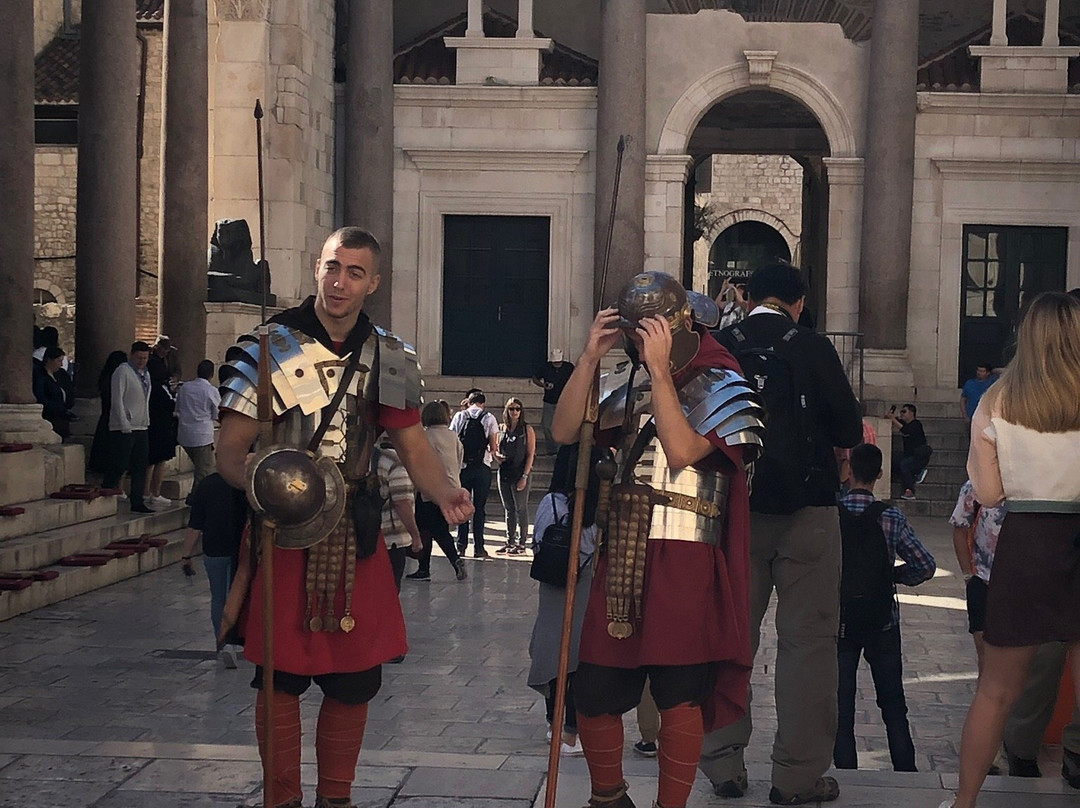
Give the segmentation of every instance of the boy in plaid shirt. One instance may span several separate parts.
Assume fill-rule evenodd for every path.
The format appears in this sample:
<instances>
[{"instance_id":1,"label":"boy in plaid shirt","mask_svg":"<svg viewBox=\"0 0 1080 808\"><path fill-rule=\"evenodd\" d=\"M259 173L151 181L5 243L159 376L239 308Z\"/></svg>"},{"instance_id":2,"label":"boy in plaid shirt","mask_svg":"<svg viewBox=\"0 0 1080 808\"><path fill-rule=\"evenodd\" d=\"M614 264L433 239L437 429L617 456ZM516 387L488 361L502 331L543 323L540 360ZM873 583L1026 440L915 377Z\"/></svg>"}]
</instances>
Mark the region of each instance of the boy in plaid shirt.
<instances>
[{"instance_id":1,"label":"boy in plaid shirt","mask_svg":"<svg viewBox=\"0 0 1080 808\"><path fill-rule=\"evenodd\" d=\"M876 500L871 492L882 471L882 453L875 445L862 444L851 450L851 489L839 499L845 550L850 546L843 516L856 519L873 506L881 511L876 521L892 571L890 592L877 594L891 597L891 615L882 626L854 630L847 625L842 616L838 641L839 683L838 688L838 727L834 749L834 763L838 769L858 767L854 730L855 699L860 656L864 655L871 669L878 703L885 724L891 759L895 771L916 771L914 748L907 719L907 710L902 681L903 677L899 607L895 597L895 583L915 586L933 577L937 566L934 557L917 538L905 515L896 508L875 506ZM895 560L898 555L904 563L896 567Z\"/></svg>"}]
</instances>

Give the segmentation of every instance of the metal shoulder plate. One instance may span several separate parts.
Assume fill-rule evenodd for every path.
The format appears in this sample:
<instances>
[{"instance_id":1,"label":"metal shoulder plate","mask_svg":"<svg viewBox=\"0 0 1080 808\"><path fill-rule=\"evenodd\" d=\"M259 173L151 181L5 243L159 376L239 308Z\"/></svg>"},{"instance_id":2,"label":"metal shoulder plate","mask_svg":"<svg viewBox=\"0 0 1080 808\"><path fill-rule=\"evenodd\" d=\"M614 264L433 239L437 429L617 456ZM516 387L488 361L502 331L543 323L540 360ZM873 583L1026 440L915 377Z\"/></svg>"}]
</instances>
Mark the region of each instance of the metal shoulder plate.
<instances>
[{"instance_id":1,"label":"metal shoulder plate","mask_svg":"<svg viewBox=\"0 0 1080 808\"><path fill-rule=\"evenodd\" d=\"M765 410L757 393L740 374L730 370L710 369L698 375L679 390L679 399L690 426L703 437L713 433L730 446L743 445L746 463L751 463L760 455L764 442L767 418Z\"/></svg>"},{"instance_id":2,"label":"metal shoulder plate","mask_svg":"<svg viewBox=\"0 0 1080 808\"><path fill-rule=\"evenodd\" d=\"M271 324L269 345L274 414L280 415L297 406L304 414L309 416L327 406L337 387L343 360L311 337L299 331L280 324ZM236 344L227 350L225 363L221 368L221 406L256 419L259 351L259 340L256 332L242 335Z\"/></svg>"},{"instance_id":3,"label":"metal shoulder plate","mask_svg":"<svg viewBox=\"0 0 1080 808\"><path fill-rule=\"evenodd\" d=\"M379 404L398 409L419 408L423 402L423 384L420 367L415 349L395 335L375 325L374 332L377 337L379 369L377 383Z\"/></svg>"},{"instance_id":4,"label":"metal shoulder plate","mask_svg":"<svg viewBox=\"0 0 1080 808\"><path fill-rule=\"evenodd\" d=\"M626 409L628 388L631 364L627 361L619 364L612 373L601 374L598 413L598 427L602 430L623 426ZM651 380L642 370L636 377L632 397L634 405L633 410L638 413L650 411L651 397Z\"/></svg>"}]
</instances>

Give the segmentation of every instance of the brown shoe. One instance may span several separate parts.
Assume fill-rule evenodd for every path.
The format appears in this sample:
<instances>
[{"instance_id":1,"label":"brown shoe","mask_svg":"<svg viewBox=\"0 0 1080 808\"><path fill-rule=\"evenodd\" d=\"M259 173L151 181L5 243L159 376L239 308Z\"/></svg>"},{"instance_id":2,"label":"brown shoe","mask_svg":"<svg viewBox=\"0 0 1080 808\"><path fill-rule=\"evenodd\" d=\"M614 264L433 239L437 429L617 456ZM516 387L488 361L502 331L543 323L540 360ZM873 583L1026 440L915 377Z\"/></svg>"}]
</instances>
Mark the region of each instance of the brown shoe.
<instances>
[{"instance_id":1,"label":"brown shoe","mask_svg":"<svg viewBox=\"0 0 1080 808\"><path fill-rule=\"evenodd\" d=\"M774 786L771 790L769 797L771 803L783 805L799 805L832 801L838 798L840 791L839 786L835 778L829 777L821 777L810 790L790 795L786 795Z\"/></svg>"},{"instance_id":2,"label":"brown shoe","mask_svg":"<svg viewBox=\"0 0 1080 808\"><path fill-rule=\"evenodd\" d=\"M314 808L356 808L349 799L329 799L317 795Z\"/></svg>"},{"instance_id":3,"label":"brown shoe","mask_svg":"<svg viewBox=\"0 0 1080 808\"><path fill-rule=\"evenodd\" d=\"M600 795L592 794L587 805L583 808L636 808L633 802L627 793L628 785L624 782L620 788L614 793L609 795Z\"/></svg>"}]
</instances>

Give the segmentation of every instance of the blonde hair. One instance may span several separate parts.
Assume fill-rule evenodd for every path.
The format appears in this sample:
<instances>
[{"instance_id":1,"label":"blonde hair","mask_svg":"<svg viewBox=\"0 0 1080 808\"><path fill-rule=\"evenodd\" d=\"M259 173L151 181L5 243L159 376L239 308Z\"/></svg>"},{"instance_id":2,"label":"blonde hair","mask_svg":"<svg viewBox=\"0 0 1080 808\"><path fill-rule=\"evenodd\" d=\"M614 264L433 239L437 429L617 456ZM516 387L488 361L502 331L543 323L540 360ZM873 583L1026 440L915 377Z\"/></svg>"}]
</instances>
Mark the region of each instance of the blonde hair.
<instances>
[{"instance_id":1,"label":"blonde hair","mask_svg":"<svg viewBox=\"0 0 1080 808\"><path fill-rule=\"evenodd\" d=\"M1035 297L1018 328L1016 354L1005 370L1000 381L986 393L999 408L1005 421L1046 433L1066 432L1080 429L1080 301L1065 293L1047 292Z\"/></svg>"}]
</instances>

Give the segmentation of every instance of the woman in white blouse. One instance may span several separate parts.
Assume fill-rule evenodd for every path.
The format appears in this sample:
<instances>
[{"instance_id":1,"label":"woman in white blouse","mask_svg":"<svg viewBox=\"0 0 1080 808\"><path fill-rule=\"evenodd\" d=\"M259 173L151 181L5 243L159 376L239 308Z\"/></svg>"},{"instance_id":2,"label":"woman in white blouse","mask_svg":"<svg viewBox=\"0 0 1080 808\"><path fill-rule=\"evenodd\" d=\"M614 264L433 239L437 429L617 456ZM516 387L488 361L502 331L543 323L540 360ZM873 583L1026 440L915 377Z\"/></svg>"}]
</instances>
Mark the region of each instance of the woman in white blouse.
<instances>
[{"instance_id":1,"label":"woman in white blouse","mask_svg":"<svg viewBox=\"0 0 1080 808\"><path fill-rule=\"evenodd\" d=\"M983 397L973 417L968 468L978 502L990 507L1008 503L990 579L986 624L984 666L963 728L958 792L954 800L946 800L940 808L972 808L1001 741L1008 712L1024 687L1037 645L1055 640L1070 645L1074 677L1080 702L1080 653L1075 653L1080 637L1080 301L1063 293L1044 293L1033 301L1019 328L1016 355L999 381Z\"/></svg>"}]
</instances>

